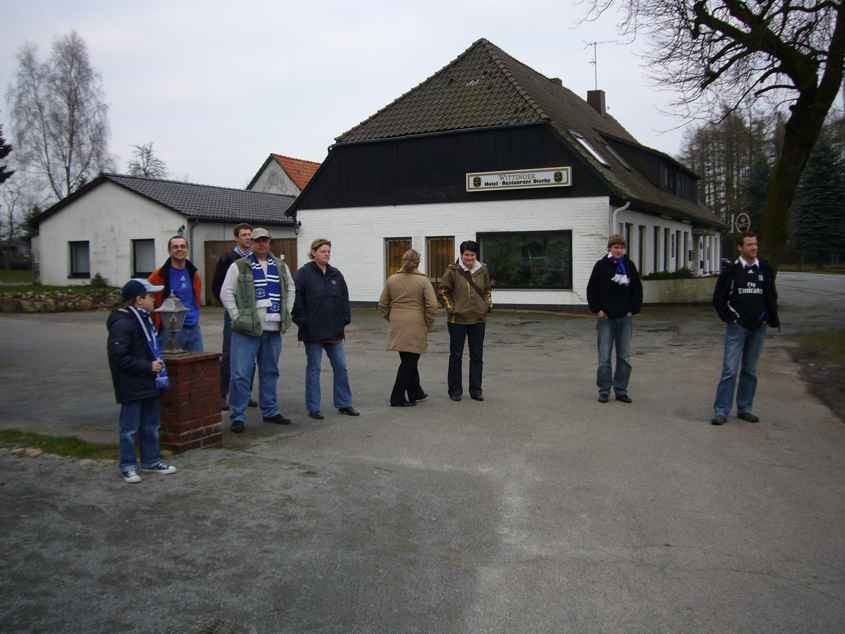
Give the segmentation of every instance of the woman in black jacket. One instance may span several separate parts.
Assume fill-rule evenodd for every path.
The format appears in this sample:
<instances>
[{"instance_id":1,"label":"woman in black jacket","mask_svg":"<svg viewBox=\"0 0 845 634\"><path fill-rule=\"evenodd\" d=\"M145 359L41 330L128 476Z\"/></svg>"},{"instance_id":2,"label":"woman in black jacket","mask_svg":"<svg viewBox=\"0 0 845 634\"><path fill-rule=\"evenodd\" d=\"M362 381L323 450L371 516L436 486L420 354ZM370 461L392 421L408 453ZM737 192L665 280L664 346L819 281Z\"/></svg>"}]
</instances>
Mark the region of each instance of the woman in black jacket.
<instances>
[{"instance_id":1,"label":"woman in black jacket","mask_svg":"<svg viewBox=\"0 0 845 634\"><path fill-rule=\"evenodd\" d=\"M304 342L307 357L306 378L306 406L310 417L319 420L324 418L320 411L321 390L320 377L322 353L325 349L333 369L334 378L333 385L334 405L342 415L358 416L359 412L353 408L344 345L344 330L351 320L348 290L343 276L339 270L329 265L331 254L331 241L318 238L312 242L309 255L312 260L299 268L294 277L296 293L292 319L299 329L298 338Z\"/></svg>"}]
</instances>

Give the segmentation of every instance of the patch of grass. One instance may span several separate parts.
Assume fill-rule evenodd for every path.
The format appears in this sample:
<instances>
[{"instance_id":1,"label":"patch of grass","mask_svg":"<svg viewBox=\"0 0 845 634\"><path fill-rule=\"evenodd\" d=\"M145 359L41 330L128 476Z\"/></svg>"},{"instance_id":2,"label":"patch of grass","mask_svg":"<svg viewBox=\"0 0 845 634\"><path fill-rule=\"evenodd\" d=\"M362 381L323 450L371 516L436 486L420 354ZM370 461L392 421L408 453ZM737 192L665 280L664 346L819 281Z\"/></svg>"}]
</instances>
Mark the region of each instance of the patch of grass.
<instances>
[{"instance_id":1,"label":"patch of grass","mask_svg":"<svg viewBox=\"0 0 845 634\"><path fill-rule=\"evenodd\" d=\"M72 437L51 436L29 432L10 429L0 431L0 446L11 447L35 447L41 449L46 453L82 459L104 459L115 460L118 455L118 445L111 444L91 443Z\"/></svg>"},{"instance_id":2,"label":"patch of grass","mask_svg":"<svg viewBox=\"0 0 845 634\"><path fill-rule=\"evenodd\" d=\"M807 273L830 274L836 274L845 275L845 265L824 265L820 267L809 265L784 264L778 267L778 272L800 272Z\"/></svg>"},{"instance_id":3,"label":"patch of grass","mask_svg":"<svg viewBox=\"0 0 845 634\"><path fill-rule=\"evenodd\" d=\"M28 284L32 284L32 271L26 269L22 270L10 269L0 269L0 283Z\"/></svg>"},{"instance_id":4,"label":"patch of grass","mask_svg":"<svg viewBox=\"0 0 845 634\"><path fill-rule=\"evenodd\" d=\"M840 364L845 364L845 331L838 331L840 332L806 335L799 337L799 344L802 353L810 357L819 358L828 361Z\"/></svg>"}]
</instances>

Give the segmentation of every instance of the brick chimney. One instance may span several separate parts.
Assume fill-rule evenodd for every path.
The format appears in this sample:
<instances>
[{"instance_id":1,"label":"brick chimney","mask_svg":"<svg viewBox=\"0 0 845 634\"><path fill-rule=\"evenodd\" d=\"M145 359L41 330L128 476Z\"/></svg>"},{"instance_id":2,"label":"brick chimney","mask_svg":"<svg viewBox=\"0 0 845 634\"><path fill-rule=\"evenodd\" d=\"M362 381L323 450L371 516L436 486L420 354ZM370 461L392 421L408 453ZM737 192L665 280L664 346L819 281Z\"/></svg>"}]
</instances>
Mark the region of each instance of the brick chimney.
<instances>
[{"instance_id":1,"label":"brick chimney","mask_svg":"<svg viewBox=\"0 0 845 634\"><path fill-rule=\"evenodd\" d=\"M590 106L591 106L601 115L606 115L606 101L605 92L602 90L589 90L587 94L587 100Z\"/></svg>"}]
</instances>

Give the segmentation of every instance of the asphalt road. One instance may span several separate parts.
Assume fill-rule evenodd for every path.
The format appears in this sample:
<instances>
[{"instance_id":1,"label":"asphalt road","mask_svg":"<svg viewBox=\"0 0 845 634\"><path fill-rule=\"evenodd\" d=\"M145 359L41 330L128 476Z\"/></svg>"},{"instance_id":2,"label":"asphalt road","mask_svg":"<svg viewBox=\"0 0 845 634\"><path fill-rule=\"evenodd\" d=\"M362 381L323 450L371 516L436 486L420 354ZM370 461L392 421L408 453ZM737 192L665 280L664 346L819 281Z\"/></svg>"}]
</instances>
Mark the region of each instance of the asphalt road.
<instances>
[{"instance_id":1,"label":"asphalt road","mask_svg":"<svg viewBox=\"0 0 845 634\"><path fill-rule=\"evenodd\" d=\"M787 352L792 340L772 333L761 361L756 425L735 421L719 429L707 424L721 357L721 328L708 308L647 309L636 323L630 405L595 403L595 324L590 318L495 312L487 336L484 403L448 401L445 392L447 336L440 322L420 365L424 386L432 397L414 409L394 410L385 404L398 359L383 350L384 323L370 310L355 310L347 348L359 419L333 415L319 423L306 419L302 399L303 349L288 336L283 354L281 400L296 424L284 429L251 420L243 437L225 436L226 449L189 452L173 459L180 472L129 487L118 479L114 465L0 454L0 631L345 632L841 632L845 616L845 426L807 392ZM114 438L115 411L104 363L104 314L0 317L1 380L0 425ZM785 334L837 325L827 320L843 313L842 281L781 277ZM219 342L219 314L205 320L209 349Z\"/></svg>"}]
</instances>

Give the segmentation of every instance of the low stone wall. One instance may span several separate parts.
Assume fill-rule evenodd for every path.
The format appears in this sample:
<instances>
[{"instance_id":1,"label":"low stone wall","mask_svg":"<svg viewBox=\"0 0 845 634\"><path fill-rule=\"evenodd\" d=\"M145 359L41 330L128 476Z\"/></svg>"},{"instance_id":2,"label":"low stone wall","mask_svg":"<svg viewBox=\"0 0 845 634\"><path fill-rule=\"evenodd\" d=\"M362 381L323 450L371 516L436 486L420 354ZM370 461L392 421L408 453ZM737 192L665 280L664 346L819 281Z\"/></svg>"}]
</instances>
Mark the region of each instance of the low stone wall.
<instances>
[{"instance_id":1,"label":"low stone wall","mask_svg":"<svg viewBox=\"0 0 845 634\"><path fill-rule=\"evenodd\" d=\"M643 280L643 300L645 304L685 304L708 303L712 302L712 298L717 276L694 278L658 280Z\"/></svg>"},{"instance_id":2,"label":"low stone wall","mask_svg":"<svg viewBox=\"0 0 845 634\"><path fill-rule=\"evenodd\" d=\"M12 294L0 294L0 313L33 313L79 311L86 311L112 308L119 304L121 300L118 290L104 289L105 290L90 293L54 292L46 292L30 291Z\"/></svg>"}]
</instances>

